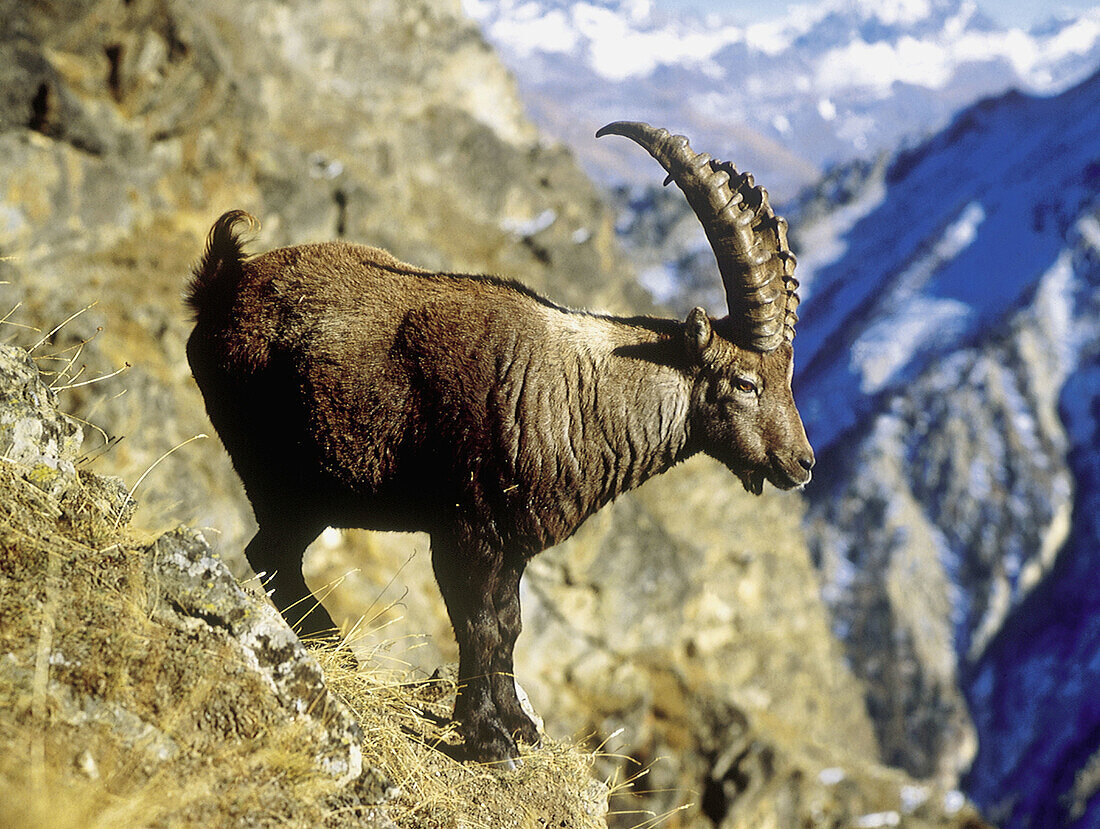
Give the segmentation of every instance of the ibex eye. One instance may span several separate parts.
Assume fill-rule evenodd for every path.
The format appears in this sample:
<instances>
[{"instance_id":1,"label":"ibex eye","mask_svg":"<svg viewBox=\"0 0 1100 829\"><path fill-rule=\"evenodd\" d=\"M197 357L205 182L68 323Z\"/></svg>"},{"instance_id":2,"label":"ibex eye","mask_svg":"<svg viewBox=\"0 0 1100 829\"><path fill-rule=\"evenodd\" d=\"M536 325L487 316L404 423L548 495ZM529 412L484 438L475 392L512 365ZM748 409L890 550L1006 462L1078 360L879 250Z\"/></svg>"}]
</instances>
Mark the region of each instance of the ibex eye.
<instances>
[{"instance_id":1,"label":"ibex eye","mask_svg":"<svg viewBox=\"0 0 1100 829\"><path fill-rule=\"evenodd\" d=\"M757 390L757 386L751 381L743 378L739 378L734 381L734 387L739 391L745 393L755 393Z\"/></svg>"}]
</instances>

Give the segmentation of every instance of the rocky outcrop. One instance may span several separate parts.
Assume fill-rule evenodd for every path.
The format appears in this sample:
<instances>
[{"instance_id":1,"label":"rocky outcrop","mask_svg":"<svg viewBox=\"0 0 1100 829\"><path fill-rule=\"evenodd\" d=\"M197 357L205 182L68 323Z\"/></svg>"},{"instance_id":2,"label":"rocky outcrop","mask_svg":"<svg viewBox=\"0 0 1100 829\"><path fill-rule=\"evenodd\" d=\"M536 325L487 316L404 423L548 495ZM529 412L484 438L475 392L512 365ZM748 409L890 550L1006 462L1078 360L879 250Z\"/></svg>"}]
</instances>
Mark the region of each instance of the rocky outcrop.
<instances>
[{"instance_id":1,"label":"rocky outcrop","mask_svg":"<svg viewBox=\"0 0 1100 829\"><path fill-rule=\"evenodd\" d=\"M276 703L288 718L304 718L315 731L319 765L340 783L347 783L362 774L361 730L346 708L326 690L319 665L307 652L274 608L247 596L201 536L183 527L161 535L141 551L153 619L181 631L198 631L207 639L225 639L223 647L238 648L237 660L249 666L273 692ZM0 345L0 455L9 466L7 481L23 480L43 492L33 507L9 487L8 533L38 518L44 506L70 527L102 533L124 527L136 506L121 480L77 470L82 440L82 427L57 409L56 393L41 382L38 369L28 352ZM172 739L149 727L124 729L156 744L155 754L166 758L179 752ZM60 684L58 693L79 711L112 706L93 700L80 702ZM43 574L31 571L7 574L27 586ZM118 721L141 723L140 718L118 707ZM10 677L20 676L17 657L8 652ZM13 559L27 549L9 549ZM28 667L22 671L25 681L31 677Z\"/></svg>"},{"instance_id":2,"label":"rocky outcrop","mask_svg":"<svg viewBox=\"0 0 1100 829\"><path fill-rule=\"evenodd\" d=\"M267 600L241 587L199 533L182 526L147 540L125 527L134 503L120 481L78 468L79 427L53 407L53 393L40 382L33 359L20 349L0 345L0 422L17 424L0 449L0 584L0 729L4 749L0 767L0 823L6 826L85 826L100 822L158 826L207 825L351 826L450 825L476 819L484 825L506 825L520 810L548 825L584 829L606 826L607 788L589 775L590 757L559 743L529 758L525 776L471 775L465 766L430 745L447 745L444 705L453 704L453 682L386 688L371 664L355 667L348 654L332 646L307 649ZM415 757L413 772L401 763ZM403 789L390 782L400 773Z\"/></svg>"},{"instance_id":3,"label":"rocky outcrop","mask_svg":"<svg viewBox=\"0 0 1100 829\"><path fill-rule=\"evenodd\" d=\"M0 345L0 422L5 423L0 464L1 617L0 688L11 706L5 706L5 735L29 728L43 744L37 757L40 786L47 767L64 764L66 753L86 777L110 773L102 767L120 753L141 770L119 783L123 788L144 785L166 769L200 776L193 766L204 753L234 755L233 745L266 739L274 750L280 743L271 733L293 734L294 750L335 791L363 776L362 730L352 712L327 689L320 667L271 605L244 592L201 537L181 527L146 543L125 531L134 504L122 481L79 469L80 426L56 410L55 394L41 382L33 358L20 349ZM5 768L3 787L12 790L11 768ZM19 751L18 737L7 744L13 758ZM6 796L8 818L15 817L13 799Z\"/></svg>"}]
</instances>

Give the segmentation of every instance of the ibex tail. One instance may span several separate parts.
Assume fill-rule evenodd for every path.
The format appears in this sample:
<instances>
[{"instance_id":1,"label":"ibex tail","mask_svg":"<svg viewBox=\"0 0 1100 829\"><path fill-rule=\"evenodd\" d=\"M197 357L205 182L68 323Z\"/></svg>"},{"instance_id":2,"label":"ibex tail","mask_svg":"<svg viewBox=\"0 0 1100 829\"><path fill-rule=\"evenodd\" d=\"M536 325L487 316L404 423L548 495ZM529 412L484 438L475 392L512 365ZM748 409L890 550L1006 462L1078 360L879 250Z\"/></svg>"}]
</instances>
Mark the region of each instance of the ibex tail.
<instances>
[{"instance_id":1,"label":"ibex tail","mask_svg":"<svg viewBox=\"0 0 1100 829\"><path fill-rule=\"evenodd\" d=\"M258 221L250 214L242 210L233 210L222 215L211 228L204 255L194 269L185 297L187 303L194 313L196 320L207 319L225 312L235 294L241 275L241 262L244 256L241 235L237 226L246 221L250 229L258 226Z\"/></svg>"}]
</instances>

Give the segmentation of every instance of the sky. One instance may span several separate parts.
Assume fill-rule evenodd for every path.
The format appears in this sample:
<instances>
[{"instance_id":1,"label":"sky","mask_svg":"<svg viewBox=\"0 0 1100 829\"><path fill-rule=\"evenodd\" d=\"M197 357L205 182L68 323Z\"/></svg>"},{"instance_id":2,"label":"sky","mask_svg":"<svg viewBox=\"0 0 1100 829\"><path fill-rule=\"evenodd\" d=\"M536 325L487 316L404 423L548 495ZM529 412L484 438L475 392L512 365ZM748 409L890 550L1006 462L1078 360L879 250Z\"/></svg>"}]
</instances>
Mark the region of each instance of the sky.
<instances>
[{"instance_id":1,"label":"sky","mask_svg":"<svg viewBox=\"0 0 1100 829\"><path fill-rule=\"evenodd\" d=\"M1100 5L1100 0L977 0L978 5L992 18L1006 26L1027 29L1032 25L1062 11L1077 12ZM691 9L702 11L736 11L741 13L745 22L755 22L768 20L781 16L790 6L806 4L807 0L653 0L656 7Z\"/></svg>"}]
</instances>

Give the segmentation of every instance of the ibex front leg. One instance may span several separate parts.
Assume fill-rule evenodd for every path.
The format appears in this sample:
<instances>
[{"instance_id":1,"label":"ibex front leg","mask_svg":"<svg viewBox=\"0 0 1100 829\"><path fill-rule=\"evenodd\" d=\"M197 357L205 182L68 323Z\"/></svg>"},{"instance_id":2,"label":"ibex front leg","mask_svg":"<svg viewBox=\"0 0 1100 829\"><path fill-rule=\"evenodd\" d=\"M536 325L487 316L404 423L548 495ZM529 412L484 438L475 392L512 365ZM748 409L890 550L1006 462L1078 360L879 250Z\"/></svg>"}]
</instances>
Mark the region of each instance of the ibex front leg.
<instances>
[{"instance_id":1,"label":"ibex front leg","mask_svg":"<svg viewBox=\"0 0 1100 829\"><path fill-rule=\"evenodd\" d=\"M492 678L502 645L494 600L502 567L502 554L483 547L470 549L456 543L452 538L437 533L432 535L432 559L436 578L447 607L459 649L458 693L454 714L469 753L481 762L498 762L512 769L518 752L515 741L502 721L494 699Z\"/></svg>"},{"instance_id":2,"label":"ibex front leg","mask_svg":"<svg viewBox=\"0 0 1100 829\"><path fill-rule=\"evenodd\" d=\"M501 720L505 728L513 737L532 745L539 744L540 738L537 727L523 710L517 695L513 659L514 647L522 626L519 586L527 561L520 555L507 555L503 563L497 582L494 601L500 634L500 643L494 655L490 680L492 696Z\"/></svg>"}]
</instances>

